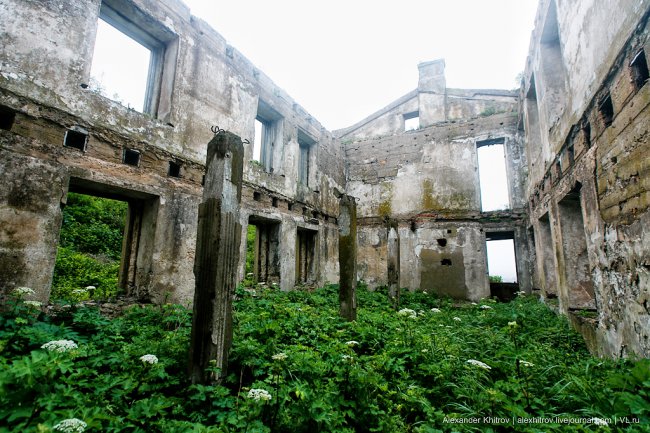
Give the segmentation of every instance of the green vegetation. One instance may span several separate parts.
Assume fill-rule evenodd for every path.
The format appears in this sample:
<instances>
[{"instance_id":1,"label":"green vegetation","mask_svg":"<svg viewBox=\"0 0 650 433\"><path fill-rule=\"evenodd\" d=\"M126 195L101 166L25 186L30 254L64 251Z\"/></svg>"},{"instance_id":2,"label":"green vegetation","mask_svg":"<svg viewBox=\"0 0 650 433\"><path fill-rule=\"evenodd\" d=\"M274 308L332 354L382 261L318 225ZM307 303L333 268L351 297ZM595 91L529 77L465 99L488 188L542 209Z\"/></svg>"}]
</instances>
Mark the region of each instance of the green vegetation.
<instances>
[{"instance_id":1,"label":"green vegetation","mask_svg":"<svg viewBox=\"0 0 650 433\"><path fill-rule=\"evenodd\" d=\"M510 303L457 304L422 293L404 293L400 312L392 309L385 293L359 290L358 321L345 323L338 315L337 286L329 286L310 293L302 291L284 292L258 288L238 291L234 308L235 332L227 378L219 385L191 385L186 379L191 312L177 305L134 306L121 317L109 321L94 309L73 307L57 317L48 317L16 295L12 309L0 317L0 432L51 432L62 420L75 418L87 424L86 432L468 432L522 431L531 432L650 431L650 361L612 361L594 358L587 353L582 338L570 329L565 319L556 316L534 298L519 297ZM512 418L548 417L556 423L531 424L512 423ZM620 416L627 416L634 424L622 424ZM477 417L475 423L457 421ZM509 421L504 426L496 418Z\"/></svg>"},{"instance_id":2,"label":"green vegetation","mask_svg":"<svg viewBox=\"0 0 650 433\"><path fill-rule=\"evenodd\" d=\"M105 298L114 297L118 290L118 275L122 246L122 240L128 204L124 202L74 193L69 193L63 213L63 220L60 237L60 242L54 272L52 298L57 299L68 299L78 297L72 292L93 285L96 289L91 295L97 298Z\"/></svg>"},{"instance_id":3,"label":"green vegetation","mask_svg":"<svg viewBox=\"0 0 650 433\"><path fill-rule=\"evenodd\" d=\"M245 277L243 284L247 286L253 285L255 282L254 274L255 260L255 244L257 233L257 228L254 224L249 224L247 228L246 249Z\"/></svg>"},{"instance_id":4,"label":"green vegetation","mask_svg":"<svg viewBox=\"0 0 650 433\"><path fill-rule=\"evenodd\" d=\"M503 282L502 276L496 275L490 275L489 278L489 282L492 283L499 283Z\"/></svg>"}]
</instances>

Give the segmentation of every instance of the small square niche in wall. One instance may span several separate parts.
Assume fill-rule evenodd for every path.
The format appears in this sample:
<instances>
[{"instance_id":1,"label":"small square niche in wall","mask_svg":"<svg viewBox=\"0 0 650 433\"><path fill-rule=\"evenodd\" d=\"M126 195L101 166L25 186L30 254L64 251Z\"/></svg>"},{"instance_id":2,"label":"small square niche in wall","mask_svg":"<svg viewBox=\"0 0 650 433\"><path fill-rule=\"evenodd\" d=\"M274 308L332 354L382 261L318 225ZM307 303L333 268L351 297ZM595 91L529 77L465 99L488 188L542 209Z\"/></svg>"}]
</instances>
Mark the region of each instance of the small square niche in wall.
<instances>
[{"instance_id":1,"label":"small square niche in wall","mask_svg":"<svg viewBox=\"0 0 650 433\"><path fill-rule=\"evenodd\" d=\"M138 150L130 149L126 148L128 149L124 149L123 158L123 163L128 165L135 166L139 166L140 158L140 153Z\"/></svg>"},{"instance_id":2,"label":"small square niche in wall","mask_svg":"<svg viewBox=\"0 0 650 433\"><path fill-rule=\"evenodd\" d=\"M74 148L85 152L88 138L88 133L84 131L74 129L70 129L66 131L64 138L64 146Z\"/></svg>"},{"instance_id":3,"label":"small square niche in wall","mask_svg":"<svg viewBox=\"0 0 650 433\"><path fill-rule=\"evenodd\" d=\"M181 164L178 163L174 161L169 161L169 165L168 174L171 177L180 178L181 172Z\"/></svg>"}]
</instances>

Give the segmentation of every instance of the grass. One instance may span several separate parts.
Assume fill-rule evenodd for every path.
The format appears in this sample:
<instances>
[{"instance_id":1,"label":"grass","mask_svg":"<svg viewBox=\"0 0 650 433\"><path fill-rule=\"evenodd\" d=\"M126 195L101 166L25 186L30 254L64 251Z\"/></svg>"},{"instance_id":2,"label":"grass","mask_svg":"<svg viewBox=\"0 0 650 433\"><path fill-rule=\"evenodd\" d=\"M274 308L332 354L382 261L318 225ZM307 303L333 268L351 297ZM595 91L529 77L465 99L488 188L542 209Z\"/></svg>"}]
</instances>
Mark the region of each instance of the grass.
<instances>
[{"instance_id":1,"label":"grass","mask_svg":"<svg viewBox=\"0 0 650 433\"><path fill-rule=\"evenodd\" d=\"M56 317L46 316L36 307L24 303L25 296L17 296L9 311L0 316L0 432L50 432L62 420L75 418L85 422L87 432L462 432L522 431L529 432L650 431L650 363L646 360L607 360L591 357L582 340L566 323L533 298L521 297L507 304L485 301L479 305L457 303L422 293L404 293L400 312L392 309L385 293L359 290L358 321L349 323L339 319L336 285L312 291L281 292L259 287L254 290L238 290L235 306L235 332L227 378L221 384L193 385L186 381L191 312L179 305L133 306L122 316L109 321L94 309L71 306ZM59 353L41 347L51 340L73 340L78 348ZM155 355L159 362L151 364L140 360L143 355ZM596 425L605 420L609 426Z\"/></svg>"}]
</instances>

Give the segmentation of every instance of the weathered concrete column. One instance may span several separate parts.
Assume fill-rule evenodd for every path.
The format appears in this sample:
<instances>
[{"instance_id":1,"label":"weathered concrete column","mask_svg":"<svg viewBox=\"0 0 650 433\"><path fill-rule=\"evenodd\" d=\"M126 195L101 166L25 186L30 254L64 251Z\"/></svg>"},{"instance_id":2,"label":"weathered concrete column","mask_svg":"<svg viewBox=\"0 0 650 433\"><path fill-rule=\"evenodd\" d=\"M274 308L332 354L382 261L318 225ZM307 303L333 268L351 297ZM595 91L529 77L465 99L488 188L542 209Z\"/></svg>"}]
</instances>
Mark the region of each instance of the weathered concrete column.
<instances>
[{"instance_id":1,"label":"weathered concrete column","mask_svg":"<svg viewBox=\"0 0 650 433\"><path fill-rule=\"evenodd\" d=\"M355 198L346 194L341 194L339 198L339 256L340 278L339 292L340 310L340 315L348 321L352 321L356 320L357 303L356 298L357 274L357 236L356 203Z\"/></svg>"},{"instance_id":2,"label":"weathered concrete column","mask_svg":"<svg viewBox=\"0 0 650 433\"><path fill-rule=\"evenodd\" d=\"M395 309L399 306L400 298L400 288L399 284L400 278L400 242L397 221L391 219L388 223L387 248L387 271L388 293L392 304Z\"/></svg>"},{"instance_id":3,"label":"weathered concrete column","mask_svg":"<svg viewBox=\"0 0 650 433\"><path fill-rule=\"evenodd\" d=\"M208 144L203 200L199 208L198 230L194 271L196 284L195 288L192 331L191 336L189 373L193 383L218 381L226 374L228 354L232 341L232 302L237 276L237 268L242 227L239 221L239 210L241 199L243 160L243 146L240 138L229 132L220 132ZM219 373L211 374L206 372L207 367L216 367L220 369Z\"/></svg>"}]
</instances>

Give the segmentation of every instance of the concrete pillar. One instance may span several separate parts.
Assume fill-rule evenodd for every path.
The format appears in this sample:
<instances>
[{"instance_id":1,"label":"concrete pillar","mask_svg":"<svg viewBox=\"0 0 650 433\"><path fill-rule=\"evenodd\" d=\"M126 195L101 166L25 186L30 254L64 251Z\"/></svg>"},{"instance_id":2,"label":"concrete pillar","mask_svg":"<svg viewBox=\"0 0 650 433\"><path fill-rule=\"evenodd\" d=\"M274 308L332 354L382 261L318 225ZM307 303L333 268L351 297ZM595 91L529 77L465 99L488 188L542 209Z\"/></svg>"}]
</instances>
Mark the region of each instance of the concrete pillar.
<instances>
[{"instance_id":1,"label":"concrete pillar","mask_svg":"<svg viewBox=\"0 0 650 433\"><path fill-rule=\"evenodd\" d=\"M198 230L194 271L196 284L194 299L192 332L191 336L189 373L193 383L202 383L219 381L226 373L228 352L232 342L232 300L236 283L237 269L242 229L239 219L239 210L241 198L243 159L243 146L240 138L229 132L222 132L215 135L208 145L203 200L199 208ZM207 367L218 367L218 373L206 373Z\"/></svg>"},{"instance_id":2,"label":"concrete pillar","mask_svg":"<svg viewBox=\"0 0 650 433\"><path fill-rule=\"evenodd\" d=\"M388 225L387 246L387 273L388 293L393 306L395 308L399 307L400 297L400 242L397 221L391 220Z\"/></svg>"},{"instance_id":3,"label":"concrete pillar","mask_svg":"<svg viewBox=\"0 0 650 433\"><path fill-rule=\"evenodd\" d=\"M339 255L340 277L339 291L340 311L340 315L348 321L352 321L356 320L357 303L356 298L357 274L357 236L356 203L355 198L346 194L341 194L339 198Z\"/></svg>"}]
</instances>

